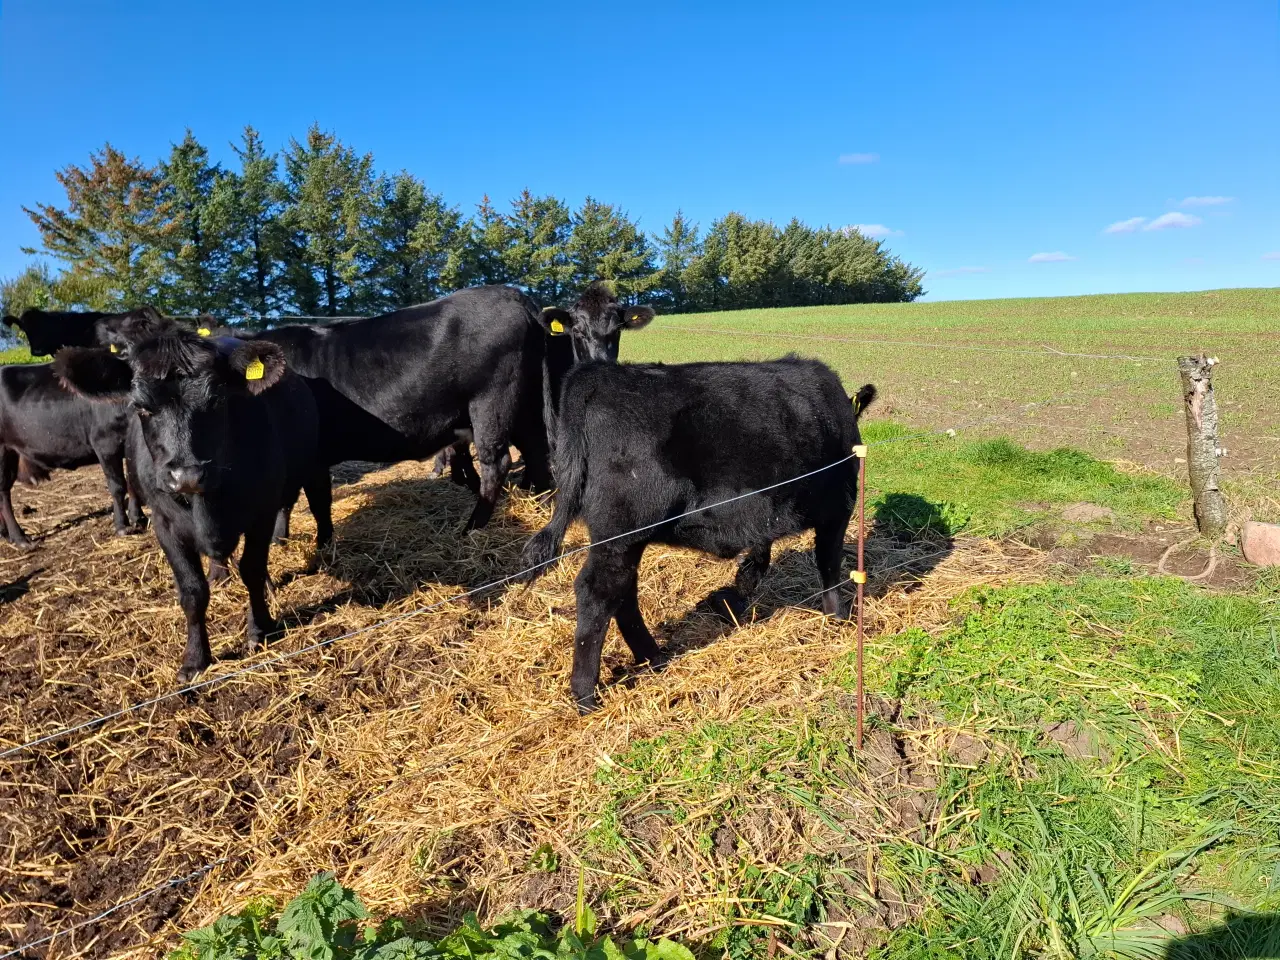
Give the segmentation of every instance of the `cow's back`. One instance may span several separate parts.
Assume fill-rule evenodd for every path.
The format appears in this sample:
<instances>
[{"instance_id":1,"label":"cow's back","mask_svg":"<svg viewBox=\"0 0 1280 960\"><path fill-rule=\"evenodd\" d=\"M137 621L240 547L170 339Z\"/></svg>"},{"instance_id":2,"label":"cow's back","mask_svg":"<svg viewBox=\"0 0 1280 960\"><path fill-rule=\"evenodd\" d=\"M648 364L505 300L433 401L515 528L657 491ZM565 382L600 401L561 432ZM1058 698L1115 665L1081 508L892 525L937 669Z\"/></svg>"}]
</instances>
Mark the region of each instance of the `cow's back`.
<instances>
[{"instance_id":1,"label":"cow's back","mask_svg":"<svg viewBox=\"0 0 1280 960\"><path fill-rule=\"evenodd\" d=\"M427 456L454 440L453 429L466 423L472 399L502 381L524 396L535 389L543 334L536 321L537 307L519 291L505 287L481 287L463 290L443 298L376 317L336 322L328 325L286 326L257 335L281 345L291 370L313 380L331 459L391 460Z\"/></svg>"},{"instance_id":2,"label":"cow's back","mask_svg":"<svg viewBox=\"0 0 1280 960\"><path fill-rule=\"evenodd\" d=\"M0 366L0 443L18 451L29 460L45 469L73 468L91 463L96 459L92 444L96 432L113 430L123 433L124 405L117 403L95 403L78 396L63 388L54 374L52 363Z\"/></svg>"}]
</instances>

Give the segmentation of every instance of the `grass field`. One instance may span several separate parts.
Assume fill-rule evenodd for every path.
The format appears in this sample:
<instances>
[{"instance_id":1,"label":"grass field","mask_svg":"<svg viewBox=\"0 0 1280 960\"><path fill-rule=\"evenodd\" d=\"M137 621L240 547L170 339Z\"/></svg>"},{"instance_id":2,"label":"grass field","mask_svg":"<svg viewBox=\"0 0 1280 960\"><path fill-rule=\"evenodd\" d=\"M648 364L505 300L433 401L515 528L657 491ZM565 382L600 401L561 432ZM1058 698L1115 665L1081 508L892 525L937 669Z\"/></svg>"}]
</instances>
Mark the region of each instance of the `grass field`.
<instances>
[{"instance_id":1,"label":"grass field","mask_svg":"<svg viewBox=\"0 0 1280 960\"><path fill-rule=\"evenodd\" d=\"M38 358L32 357L28 349L24 346L18 346L5 349L0 349L0 365L11 364L22 364L40 362L48 358Z\"/></svg>"},{"instance_id":2,"label":"grass field","mask_svg":"<svg viewBox=\"0 0 1280 960\"><path fill-rule=\"evenodd\" d=\"M874 380L887 397L868 427L867 745L853 749L853 626L820 616L808 537L780 543L749 619L726 625L703 602L736 567L677 549L651 549L640 574L641 611L678 657L660 676L633 670L617 637L607 644L601 711L580 719L567 703L577 557L528 588L499 589L375 627L518 569L521 545L549 516L549 505L513 492L487 531L459 538L472 498L418 464L338 470L335 556L313 565L310 516L295 512L296 540L272 552L273 605L287 632L248 664L365 629L332 645L0 760L0 953L211 864L210 870L52 943L48 958L151 956L178 945L178 933L250 907L221 931L257 931L320 870L332 870L379 917L401 917L377 937L409 931L452 955L622 960L614 943L594 947L519 920L498 937L455 929L469 910L485 921L533 908L580 929L585 908L614 939L648 938L628 960L690 960L660 940L670 937L707 960L1103 958L1183 960L1280 956L1280 578L1250 568L1226 545L1206 581L1158 575L1157 561L1179 542L1168 569L1191 576L1206 568L1178 464L1159 461L1158 423L1171 419L1170 454L1184 441L1176 380L1163 366L1103 360L1076 373L1114 383L1098 407L1067 369L1060 385L1076 408L1030 421L1022 405L1053 393L1038 356L957 349L1045 342L1067 351L1068 327L1101 331L1120 352L1157 356L1192 348L1180 309L1237 347L1207 346L1223 360L1219 402L1234 401L1237 381L1268 382L1270 290L1214 294L924 305L663 318L623 343L626 360L778 355L791 347L830 358L851 385ZM153 537L112 538L101 474L85 469L14 497L39 549L23 555L0 543L0 749L170 691L184 633L167 568ZM233 582L214 590L209 614L217 677L239 667L245 591ZM1127 402L1140 447L1063 429ZM787 341L762 334L790 331L954 344L951 350ZM184 949L187 960L230 960L240 950L215 931ZM1272 430L1261 389L1245 404L1258 451ZM913 434L990 412L1010 418L950 436ZM1265 465L1235 481L1255 484L1240 509L1266 511ZM1169 412L1141 411L1156 388L1133 376L1169 379ZM936 365L957 359L971 372L956 385ZM1104 352L1097 341L1071 340L1073 352ZM404 944L377 957L414 956Z\"/></svg>"},{"instance_id":3,"label":"grass field","mask_svg":"<svg viewBox=\"0 0 1280 960\"><path fill-rule=\"evenodd\" d=\"M1205 351L1223 361L1214 374L1221 416L1224 476L1260 509L1276 513L1280 505L1265 502L1280 480L1280 423L1275 399L1280 393L1280 288L1173 294L1143 294L763 310L659 318L644 334L623 338L623 360L675 362L686 359L764 359L790 350L823 358L837 368L849 386L872 380L883 390L878 413L924 428L973 427L979 436L1006 436L1040 450L1068 444L1109 459L1127 459L1169 475L1183 475L1186 435L1175 357ZM1134 357L1128 360L1063 357L1061 353Z\"/></svg>"}]
</instances>

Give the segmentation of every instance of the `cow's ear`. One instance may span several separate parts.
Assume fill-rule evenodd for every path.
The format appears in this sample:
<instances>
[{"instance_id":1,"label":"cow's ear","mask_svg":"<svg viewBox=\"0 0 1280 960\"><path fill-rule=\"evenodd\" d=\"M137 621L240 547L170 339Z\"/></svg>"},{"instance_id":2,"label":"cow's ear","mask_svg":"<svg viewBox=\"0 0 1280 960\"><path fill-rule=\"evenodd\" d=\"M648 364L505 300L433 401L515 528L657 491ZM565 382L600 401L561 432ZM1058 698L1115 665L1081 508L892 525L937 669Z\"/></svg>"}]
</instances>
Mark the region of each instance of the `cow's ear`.
<instances>
[{"instance_id":1,"label":"cow's ear","mask_svg":"<svg viewBox=\"0 0 1280 960\"><path fill-rule=\"evenodd\" d=\"M629 330L636 330L645 326L655 318L656 313L653 308L646 306L630 306L622 308L623 322L623 328Z\"/></svg>"},{"instance_id":2,"label":"cow's ear","mask_svg":"<svg viewBox=\"0 0 1280 960\"><path fill-rule=\"evenodd\" d=\"M549 334L556 336L568 333L574 324L574 318L568 311L557 307L546 307L541 311L540 319L542 324Z\"/></svg>"},{"instance_id":3,"label":"cow's ear","mask_svg":"<svg viewBox=\"0 0 1280 960\"><path fill-rule=\"evenodd\" d=\"M10 315L5 315L2 322L6 325L12 328L18 328L18 317Z\"/></svg>"},{"instance_id":4,"label":"cow's ear","mask_svg":"<svg viewBox=\"0 0 1280 960\"><path fill-rule=\"evenodd\" d=\"M218 326L215 318L210 315L200 315L195 322L195 332L202 337L210 337Z\"/></svg>"},{"instance_id":5,"label":"cow's ear","mask_svg":"<svg viewBox=\"0 0 1280 960\"><path fill-rule=\"evenodd\" d=\"M228 359L231 369L244 379L247 388L253 395L259 395L276 384L283 376L286 371L286 363L284 353L277 344L267 341L249 341L241 344L232 351Z\"/></svg>"},{"instance_id":6,"label":"cow's ear","mask_svg":"<svg viewBox=\"0 0 1280 960\"><path fill-rule=\"evenodd\" d=\"M70 347L59 350L53 362L53 370L60 383L69 391L92 400L119 400L129 395L132 384L132 371L129 364L115 356L108 350L99 348Z\"/></svg>"}]
</instances>

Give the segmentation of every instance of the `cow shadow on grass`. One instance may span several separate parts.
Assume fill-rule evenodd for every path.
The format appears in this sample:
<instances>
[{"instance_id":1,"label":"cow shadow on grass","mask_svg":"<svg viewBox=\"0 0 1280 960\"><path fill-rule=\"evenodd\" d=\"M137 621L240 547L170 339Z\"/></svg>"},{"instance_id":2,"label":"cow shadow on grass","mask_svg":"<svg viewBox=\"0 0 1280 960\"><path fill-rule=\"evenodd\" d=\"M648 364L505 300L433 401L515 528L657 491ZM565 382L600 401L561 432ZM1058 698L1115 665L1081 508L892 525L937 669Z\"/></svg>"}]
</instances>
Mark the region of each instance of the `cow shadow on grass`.
<instances>
[{"instance_id":1,"label":"cow shadow on grass","mask_svg":"<svg viewBox=\"0 0 1280 960\"><path fill-rule=\"evenodd\" d=\"M678 655L705 647L747 623L766 621L780 611L792 609L822 610L820 579L811 549L792 548L776 554L755 598L743 598L730 583L715 589L682 616L657 623L654 635L667 652ZM875 521L868 521L864 552L868 578L865 597L879 598L898 591L910 592L954 550L953 539L944 515L936 504L913 494L890 493L880 498L875 505ZM844 568L851 572L857 568L857 517L849 528L844 549ZM857 588L846 580L841 595L852 603ZM627 682L629 671L619 671L619 682Z\"/></svg>"}]
</instances>

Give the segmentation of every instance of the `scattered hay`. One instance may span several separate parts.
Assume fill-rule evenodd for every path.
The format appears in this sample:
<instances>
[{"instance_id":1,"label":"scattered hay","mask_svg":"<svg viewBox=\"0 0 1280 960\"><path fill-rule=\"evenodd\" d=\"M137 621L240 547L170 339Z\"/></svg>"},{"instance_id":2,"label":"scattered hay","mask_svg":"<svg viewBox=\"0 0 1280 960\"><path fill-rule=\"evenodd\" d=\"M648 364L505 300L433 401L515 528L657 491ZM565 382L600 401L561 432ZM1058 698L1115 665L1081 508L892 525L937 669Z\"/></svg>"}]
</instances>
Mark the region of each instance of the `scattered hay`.
<instances>
[{"instance_id":1,"label":"scattered hay","mask_svg":"<svg viewBox=\"0 0 1280 960\"><path fill-rule=\"evenodd\" d=\"M580 719L567 700L578 557L562 563L531 587L502 588L416 616L0 761L0 925L6 945L35 939L223 857L226 862L195 882L169 890L50 945L48 957L150 956L175 936L256 895L291 896L318 870L332 869L373 907L448 923L469 908L490 915L521 904L562 909L575 886L582 838L595 821L601 796L595 770L637 739L738 718L748 709L803 715L827 695L825 673L853 645L854 627L821 616L808 537L779 543L751 620L735 628L699 610L700 600L733 580L734 565L678 549L652 547L640 573L640 604L657 637L681 654L661 675L633 670L620 640L606 645L602 710ZM23 518L33 535L50 535L33 555L0 548L0 749L172 689L184 633L168 569L153 537L112 538L99 473L87 469L22 495L38 512ZM446 480L427 480L423 463L353 470L335 492L336 560L315 571L309 549L314 526L303 508L294 515L295 541L272 552L273 607L288 629L258 661L419 608L517 570L522 542L548 518L544 501L512 492L489 529L461 537L472 497ZM955 618L949 601L972 585L1035 581L1046 567L1041 551L980 540L902 539L873 531L868 543L868 656L881 659L892 653L877 640L911 625L937 631ZM605 909L607 920L693 934L715 924L721 908L680 884L678 858ZM215 588L208 617L218 674L235 668L243 630L244 590L236 581ZM563 863L558 874L530 874L526 869L541 847ZM752 849L776 852L781 839L741 827ZM609 885L593 866L593 890ZM586 542L575 528L566 547Z\"/></svg>"}]
</instances>

